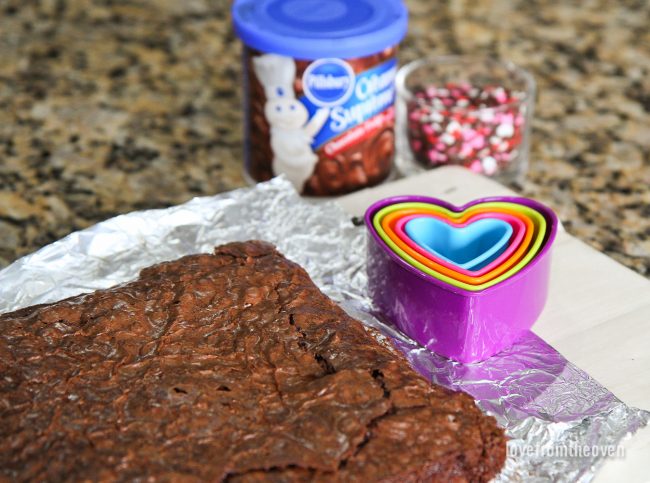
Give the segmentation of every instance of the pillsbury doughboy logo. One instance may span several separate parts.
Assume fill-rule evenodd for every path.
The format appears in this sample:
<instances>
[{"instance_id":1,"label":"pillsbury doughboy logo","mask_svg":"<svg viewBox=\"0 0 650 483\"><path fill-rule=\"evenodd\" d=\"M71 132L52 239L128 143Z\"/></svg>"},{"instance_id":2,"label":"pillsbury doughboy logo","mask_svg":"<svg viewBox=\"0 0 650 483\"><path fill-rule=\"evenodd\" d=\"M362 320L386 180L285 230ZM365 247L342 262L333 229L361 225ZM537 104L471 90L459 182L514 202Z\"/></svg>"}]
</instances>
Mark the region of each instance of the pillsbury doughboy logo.
<instances>
[{"instance_id":1,"label":"pillsbury doughboy logo","mask_svg":"<svg viewBox=\"0 0 650 483\"><path fill-rule=\"evenodd\" d=\"M296 66L293 59L275 54L267 54L253 58L253 68L264 89L266 97L264 112L270 128L270 141L273 152L272 169L275 175L285 174L298 191L302 191L304 183L311 175L319 157L312 151L311 144L315 135L321 130L329 115L329 109L317 107L311 114L301 101L296 99L293 84L296 74Z\"/></svg>"},{"instance_id":2,"label":"pillsbury doughboy logo","mask_svg":"<svg viewBox=\"0 0 650 483\"><path fill-rule=\"evenodd\" d=\"M304 94L314 105L322 107L331 107L343 104L348 100L354 91L356 76L351 66L343 60L334 58L328 58L324 59L320 59L310 64L305 71L302 78Z\"/></svg>"}]
</instances>

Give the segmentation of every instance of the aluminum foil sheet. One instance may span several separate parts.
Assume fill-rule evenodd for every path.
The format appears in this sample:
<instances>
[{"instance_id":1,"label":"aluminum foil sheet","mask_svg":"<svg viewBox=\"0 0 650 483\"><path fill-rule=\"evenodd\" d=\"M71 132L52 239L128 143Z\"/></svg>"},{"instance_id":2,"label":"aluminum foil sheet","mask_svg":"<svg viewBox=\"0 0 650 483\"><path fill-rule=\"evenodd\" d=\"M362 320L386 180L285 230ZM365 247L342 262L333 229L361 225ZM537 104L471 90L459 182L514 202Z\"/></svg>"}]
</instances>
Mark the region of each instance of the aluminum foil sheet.
<instances>
[{"instance_id":1,"label":"aluminum foil sheet","mask_svg":"<svg viewBox=\"0 0 650 483\"><path fill-rule=\"evenodd\" d=\"M465 365L453 362L429 352L395 330L375 312L366 292L366 228L357 225L334 203L310 202L300 198L286 179L276 178L270 182L212 197L197 198L185 204L167 209L136 212L116 217L67 237L17 261L0 272L0 313L35 304L55 301L81 293L109 287L135 278L141 268L192 253L211 252L214 246L227 242L260 239L272 242L288 257L304 267L319 287L355 317L393 339L417 370L436 383L471 394L483 410L495 416L510 436L508 461L497 481L590 481L609 451L616 450L621 440L649 422L650 413L626 406L611 393L532 333L527 333L510 349L479 364Z\"/></svg>"}]
</instances>

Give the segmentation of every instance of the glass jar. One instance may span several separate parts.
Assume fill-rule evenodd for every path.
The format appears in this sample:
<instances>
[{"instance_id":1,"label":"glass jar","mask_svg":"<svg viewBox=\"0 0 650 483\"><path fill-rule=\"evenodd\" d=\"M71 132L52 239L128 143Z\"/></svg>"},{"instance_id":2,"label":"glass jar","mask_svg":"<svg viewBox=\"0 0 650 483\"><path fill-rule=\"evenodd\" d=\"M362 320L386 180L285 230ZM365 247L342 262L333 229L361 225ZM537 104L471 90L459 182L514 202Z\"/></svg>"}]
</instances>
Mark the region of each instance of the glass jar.
<instances>
[{"instance_id":1,"label":"glass jar","mask_svg":"<svg viewBox=\"0 0 650 483\"><path fill-rule=\"evenodd\" d=\"M460 56L449 56L417 60L401 68L397 76L397 167L402 175L410 175L420 171L446 165L462 165L475 172L494 177L506 182L521 182L527 172L532 117L535 93L535 82L531 74L509 62Z\"/></svg>"}]
</instances>

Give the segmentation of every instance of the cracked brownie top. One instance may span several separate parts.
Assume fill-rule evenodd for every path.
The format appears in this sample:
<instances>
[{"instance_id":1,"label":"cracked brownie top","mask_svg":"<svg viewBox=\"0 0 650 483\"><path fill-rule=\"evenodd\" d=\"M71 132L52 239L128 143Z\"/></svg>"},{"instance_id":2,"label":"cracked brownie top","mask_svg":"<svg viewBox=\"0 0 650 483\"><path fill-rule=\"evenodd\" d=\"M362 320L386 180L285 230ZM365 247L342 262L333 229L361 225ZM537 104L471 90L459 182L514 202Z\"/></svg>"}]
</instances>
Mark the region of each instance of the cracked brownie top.
<instances>
[{"instance_id":1,"label":"cracked brownie top","mask_svg":"<svg viewBox=\"0 0 650 483\"><path fill-rule=\"evenodd\" d=\"M487 481L499 471L505 460L505 437L492 418L482 414L469 396L432 385L412 370L403 356L388 343L382 342L320 292L303 269L286 259L265 242L244 242L219 246L213 255L196 255L144 269L136 282L47 305L36 306L0 316L0 478L57 480L154 478L206 481Z\"/></svg>"}]
</instances>

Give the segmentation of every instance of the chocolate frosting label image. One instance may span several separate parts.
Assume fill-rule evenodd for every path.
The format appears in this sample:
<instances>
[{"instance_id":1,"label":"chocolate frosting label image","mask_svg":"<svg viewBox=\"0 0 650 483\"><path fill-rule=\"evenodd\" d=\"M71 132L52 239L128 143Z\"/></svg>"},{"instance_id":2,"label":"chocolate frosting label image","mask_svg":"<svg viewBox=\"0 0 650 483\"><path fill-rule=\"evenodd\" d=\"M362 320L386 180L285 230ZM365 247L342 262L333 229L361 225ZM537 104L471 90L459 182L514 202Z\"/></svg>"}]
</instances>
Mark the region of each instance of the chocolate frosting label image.
<instances>
[{"instance_id":1,"label":"chocolate frosting label image","mask_svg":"<svg viewBox=\"0 0 650 483\"><path fill-rule=\"evenodd\" d=\"M341 194L380 183L390 174L394 153L394 116L396 61L394 47L380 53L359 59L324 58L311 61L299 60L273 53L264 53L246 49L248 69L247 150L247 171L255 181L263 181L278 175L285 175L300 193L317 196Z\"/></svg>"}]
</instances>

